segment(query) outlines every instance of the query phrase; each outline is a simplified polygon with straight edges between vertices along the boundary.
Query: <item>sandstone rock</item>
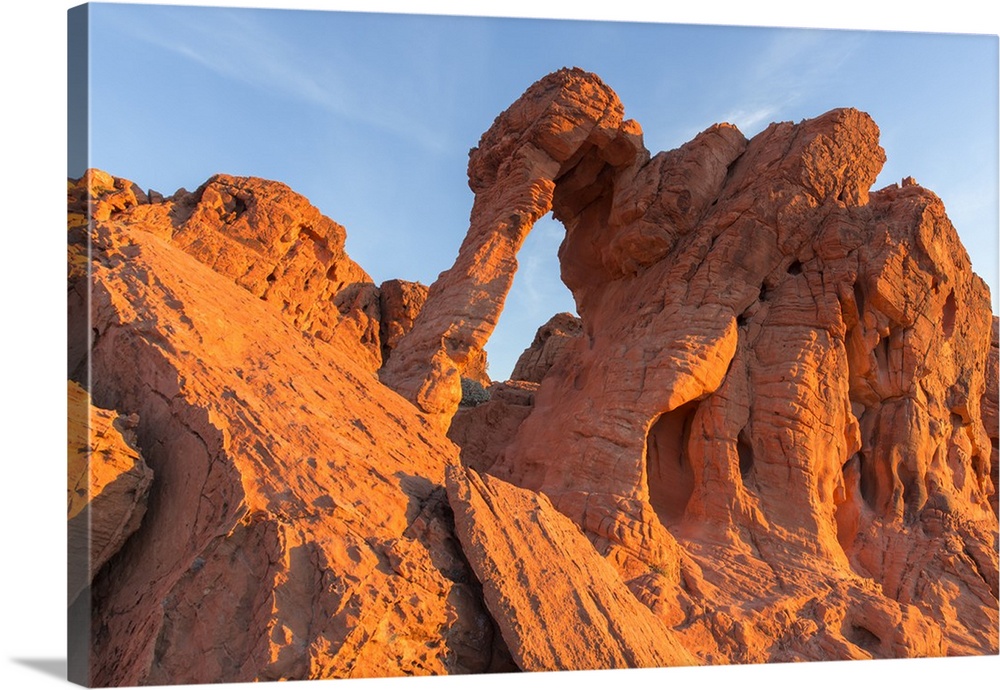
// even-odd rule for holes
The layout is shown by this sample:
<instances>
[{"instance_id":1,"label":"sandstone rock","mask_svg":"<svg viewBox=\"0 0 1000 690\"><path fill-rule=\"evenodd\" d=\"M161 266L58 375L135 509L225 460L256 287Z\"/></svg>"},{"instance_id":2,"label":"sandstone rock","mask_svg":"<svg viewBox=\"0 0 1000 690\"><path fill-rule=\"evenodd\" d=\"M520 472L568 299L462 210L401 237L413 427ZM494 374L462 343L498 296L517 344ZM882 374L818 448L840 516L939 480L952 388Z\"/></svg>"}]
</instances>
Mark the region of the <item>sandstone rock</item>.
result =
<instances>
[{"instance_id":1,"label":"sandstone rock","mask_svg":"<svg viewBox=\"0 0 1000 690\"><path fill-rule=\"evenodd\" d=\"M153 203L135 184L94 169L70 187L71 212L81 213L79 199L89 202L93 219L112 227L126 227L144 230L171 242L218 273L227 276L259 299L274 304L296 328L354 353L355 358L374 372L381 364L379 293L368 274L349 258L344 250L345 230L283 184L257 178L215 175L191 194L181 189L173 196Z\"/></svg>"},{"instance_id":2,"label":"sandstone rock","mask_svg":"<svg viewBox=\"0 0 1000 690\"><path fill-rule=\"evenodd\" d=\"M568 312L555 315L537 331L534 340L518 359L511 374L511 379L540 383L553 364L562 357L564 349L568 346L568 341L583 334L582 321Z\"/></svg>"},{"instance_id":3,"label":"sandstone rock","mask_svg":"<svg viewBox=\"0 0 1000 690\"><path fill-rule=\"evenodd\" d=\"M471 226L455 264L426 291L400 283L377 288L342 255L343 231L311 216L302 199L276 183L218 176L196 191L162 199L97 171L70 189L70 302L94 321L71 320L70 373L93 366L95 404L137 417L136 437L155 476L142 526L94 581L93 681L122 684L486 671L536 669L997 654L997 322L939 198L912 180L870 193L884 159L875 122L859 111L841 108L799 123L775 123L749 141L732 125L715 125L674 151L650 155L614 92L595 76L573 68L542 78L497 119L470 156ZM567 229L559 261L581 317L543 326L519 374L536 380L489 383L483 351L511 284L518 250L535 220L551 210ZM476 381L490 397L460 408L464 382ZM86 277L88 238L94 247L93 283Z\"/></svg>"},{"instance_id":4,"label":"sandstone rock","mask_svg":"<svg viewBox=\"0 0 1000 690\"><path fill-rule=\"evenodd\" d=\"M455 408L453 384L463 358L495 324L493 313L503 301L514 254L533 220L549 210L567 227L559 261L582 321L583 336L566 341L558 365L548 371L509 444L469 463L550 498L555 507L582 528L647 604L669 619L682 614L717 644L742 619L744 644L729 648L704 645L706 659L733 660L989 653L997 652L996 513L992 509L991 450L981 411L991 324L988 291L972 268L939 199L913 181L870 194L884 159L875 123L859 110L837 109L805 122L774 124L748 142L732 125L715 125L677 150L650 157L641 144L638 126L623 120L621 103L597 77L574 70L552 74L532 87L494 123L470 159L470 183L477 194L470 231L456 265L436 282L387 382L432 415L448 420ZM766 591L780 593L776 606L825 596L842 603L835 613L796 609L790 620L808 620L826 643L766 646L767 636L795 634L758 610ZM715 611L699 611L699 591L716 592ZM741 568L719 568L722 553L745 561ZM844 623L859 609L880 624ZM888 621L905 621L908 632L899 638ZM463 438L483 438L475 429L462 428Z\"/></svg>"},{"instance_id":5,"label":"sandstone rock","mask_svg":"<svg viewBox=\"0 0 1000 690\"><path fill-rule=\"evenodd\" d=\"M380 327L380 337L383 363L387 362L392 351L398 344L402 337L412 329L413 323L426 301L428 290L427 286L420 283L398 280L384 281L379 287Z\"/></svg>"},{"instance_id":6,"label":"sandstone rock","mask_svg":"<svg viewBox=\"0 0 1000 690\"><path fill-rule=\"evenodd\" d=\"M380 379L429 414L440 429L446 429L461 399L460 378L495 328L517 266L516 254L533 223L552 208L555 180L574 170L579 171L565 182L586 197L588 180L610 168L631 163L640 150L637 125L623 120L621 103L607 86L578 69L558 71L534 84L527 93L499 117L470 155L469 183L476 194L469 231L453 267L441 275L431 287L426 307L383 371Z\"/></svg>"},{"instance_id":7,"label":"sandstone rock","mask_svg":"<svg viewBox=\"0 0 1000 690\"><path fill-rule=\"evenodd\" d=\"M991 464L993 491L990 499L994 513L998 512L998 492L1000 492L1000 476L998 472L1000 468L1000 319L994 315L992 325L992 331L990 348L986 372L986 386L981 405L984 425L992 443Z\"/></svg>"},{"instance_id":8,"label":"sandstone rock","mask_svg":"<svg viewBox=\"0 0 1000 690\"><path fill-rule=\"evenodd\" d=\"M71 605L85 587L89 586L95 575L138 528L146 511L146 502L153 475L137 449L134 428L137 422L134 418L125 418L112 411L93 406L86 391L77 382L69 381L68 386L68 461L67 472L68 564L68 600Z\"/></svg>"},{"instance_id":9,"label":"sandstone rock","mask_svg":"<svg viewBox=\"0 0 1000 690\"><path fill-rule=\"evenodd\" d=\"M453 418L447 436L460 447L462 463L480 472L488 471L503 454L510 441L515 435L518 427L531 411L537 384L525 381L509 381L493 384L488 388L489 399L481 404L470 407L460 407Z\"/></svg>"},{"instance_id":10,"label":"sandstone rock","mask_svg":"<svg viewBox=\"0 0 1000 690\"><path fill-rule=\"evenodd\" d=\"M94 581L89 681L97 686L373 676L506 670L512 668L506 649L483 605L478 583L466 565L451 529L451 514L443 490L445 466L457 461L457 450L400 398L382 387L352 353L305 334L269 303L181 250L170 240L120 221L94 223L92 281L80 289L91 296L93 333L89 351L95 404L139 416L135 433L155 476L141 528Z\"/></svg>"},{"instance_id":11,"label":"sandstone rock","mask_svg":"<svg viewBox=\"0 0 1000 690\"><path fill-rule=\"evenodd\" d=\"M671 632L645 607L635 599L610 564L601 559L579 529L554 509L543 495L518 488L469 469L450 468L447 482L448 496L455 514L456 530L466 554L483 585L486 600L520 669L530 671L598 669L691 665L695 660L676 640Z\"/></svg>"}]
</instances>

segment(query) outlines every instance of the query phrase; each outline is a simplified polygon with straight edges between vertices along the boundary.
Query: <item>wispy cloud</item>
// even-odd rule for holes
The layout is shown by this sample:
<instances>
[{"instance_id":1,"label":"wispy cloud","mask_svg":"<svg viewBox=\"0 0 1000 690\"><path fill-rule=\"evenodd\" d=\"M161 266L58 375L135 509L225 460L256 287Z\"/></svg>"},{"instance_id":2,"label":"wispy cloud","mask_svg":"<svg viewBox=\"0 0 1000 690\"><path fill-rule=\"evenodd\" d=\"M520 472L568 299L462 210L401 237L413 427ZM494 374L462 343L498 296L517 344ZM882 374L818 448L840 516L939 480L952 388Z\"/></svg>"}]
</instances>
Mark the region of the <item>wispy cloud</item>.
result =
<instances>
[{"instance_id":1,"label":"wispy cloud","mask_svg":"<svg viewBox=\"0 0 1000 690\"><path fill-rule=\"evenodd\" d=\"M779 105L773 104L772 105L762 106L755 109L741 109L731 111L722 117L722 121L735 125L741 131L745 133L756 131L773 121L774 117L780 112L781 108Z\"/></svg>"},{"instance_id":2,"label":"wispy cloud","mask_svg":"<svg viewBox=\"0 0 1000 690\"><path fill-rule=\"evenodd\" d=\"M385 74L372 75L347 52L326 47L324 60L316 61L317 50L308 52L269 28L261 15L245 11L215 10L210 13L158 12L155 7L139 16L130 16L131 21L121 23L121 27L134 38L198 65L223 78L247 85L264 95L288 98L322 110L335 117L371 126L412 141L426 150L441 151L448 145L445 133L416 121L410 116L384 104L372 103L372 80L388 78Z\"/></svg>"},{"instance_id":3,"label":"wispy cloud","mask_svg":"<svg viewBox=\"0 0 1000 690\"><path fill-rule=\"evenodd\" d=\"M855 34L807 30L776 29L766 46L753 58L745 62L740 72L740 88L734 91L725 119L733 123L746 134L752 135L773 121L788 118L787 113L803 103L826 91L831 83L842 78L842 70L857 48L860 38Z\"/></svg>"}]
</instances>

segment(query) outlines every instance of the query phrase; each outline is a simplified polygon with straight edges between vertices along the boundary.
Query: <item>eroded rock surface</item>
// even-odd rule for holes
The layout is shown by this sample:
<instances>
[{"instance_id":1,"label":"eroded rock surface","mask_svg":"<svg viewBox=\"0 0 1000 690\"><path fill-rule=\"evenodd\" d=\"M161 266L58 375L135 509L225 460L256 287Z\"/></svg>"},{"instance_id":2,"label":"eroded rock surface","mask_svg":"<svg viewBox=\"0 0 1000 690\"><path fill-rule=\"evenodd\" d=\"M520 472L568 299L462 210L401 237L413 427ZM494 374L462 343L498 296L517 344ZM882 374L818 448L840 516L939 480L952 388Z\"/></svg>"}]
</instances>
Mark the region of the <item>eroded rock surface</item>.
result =
<instances>
[{"instance_id":1,"label":"eroded rock surface","mask_svg":"<svg viewBox=\"0 0 1000 690\"><path fill-rule=\"evenodd\" d=\"M90 681L96 686L373 676L508 670L513 667L452 532L450 511L443 488L445 466L457 462L457 449L403 400L377 383L370 369L348 350L303 333L273 300L264 300L179 248L170 238L112 217L96 221L91 232L93 263L88 284L77 290L90 293L93 331L89 354L95 404L137 417L136 437L155 476L141 528L94 582ZM70 245L71 254L87 251L84 243Z\"/></svg>"},{"instance_id":2,"label":"eroded rock surface","mask_svg":"<svg viewBox=\"0 0 1000 690\"><path fill-rule=\"evenodd\" d=\"M470 156L469 179L476 196L469 231L454 266L429 288L394 280L377 287L343 252L343 230L281 184L216 175L195 192L163 197L97 171L70 185L70 327L70 377L93 368L93 403L136 420L136 439L154 476L141 527L93 581L92 683L150 684L535 669L996 654L998 621L997 496L997 320L940 199L910 179L871 193L884 159L876 124L863 112L840 108L799 123L777 123L748 141L733 125L714 125L677 150L651 155L614 92L596 76L574 68L543 77L497 119ZM535 220L551 210L567 229L559 260L580 318L561 315L542 328L509 382L490 383L483 352L513 280L517 252Z\"/></svg>"},{"instance_id":3,"label":"eroded rock surface","mask_svg":"<svg viewBox=\"0 0 1000 690\"><path fill-rule=\"evenodd\" d=\"M515 364L510 379L518 381L529 381L539 383L555 363L563 358L563 353L573 339L583 334L582 320L568 313L555 314L546 324L539 328L531 344L521 355Z\"/></svg>"},{"instance_id":4,"label":"eroded rock surface","mask_svg":"<svg viewBox=\"0 0 1000 690\"><path fill-rule=\"evenodd\" d=\"M985 653L997 652L997 523L991 442L982 411L991 328L989 297L936 196L911 180L870 193L884 160L876 124L863 112L842 108L800 123L775 123L749 141L732 125L714 125L677 150L650 156L614 94L595 75L563 69L539 81L495 121L470 158L470 184L477 194L469 233L458 261L434 286L388 383L445 424L454 411L452 380L463 359L492 329L515 252L533 220L551 209L567 230L560 252L562 278L574 295L584 334L566 341L506 448L489 445L483 461L466 460L513 484L543 493L590 536L647 604L683 625L706 658L740 660ZM841 604L822 613L794 604L786 620L762 604L776 591L775 607L827 598ZM732 620L699 607L707 592L733 606ZM824 644L798 644L791 628L806 619ZM483 439L465 419L456 438ZM720 640L732 634L745 641L731 648ZM767 639L791 639L776 649Z\"/></svg>"},{"instance_id":5,"label":"eroded rock surface","mask_svg":"<svg viewBox=\"0 0 1000 690\"><path fill-rule=\"evenodd\" d=\"M81 591L91 583L95 575L138 528L146 511L146 502L153 475L137 448L134 429L138 421L134 418L125 418L113 411L93 406L87 393L78 383L70 381L67 388L69 417L68 422L67 506L68 532L68 602L72 604Z\"/></svg>"},{"instance_id":6,"label":"eroded rock surface","mask_svg":"<svg viewBox=\"0 0 1000 690\"><path fill-rule=\"evenodd\" d=\"M426 287L405 281L386 281L386 299L367 273L345 253L346 231L284 184L257 178L215 175L193 192L181 190L169 197L145 193L134 183L93 169L69 188L71 225L81 223L87 212L106 226L143 230L166 240L262 300L274 304L296 328L320 340L333 343L371 371L377 370L423 304Z\"/></svg>"},{"instance_id":7,"label":"eroded rock surface","mask_svg":"<svg viewBox=\"0 0 1000 690\"><path fill-rule=\"evenodd\" d=\"M573 171L566 187L586 187L591 175L600 173L605 167L629 164L638 153L639 131L634 122L625 121L619 99L607 86L578 70L563 70L539 81L498 119L470 155L469 182L476 195L469 230L454 265L431 286L426 307L381 374L381 380L413 402L445 431L461 400L461 378L485 344L496 325L517 267L516 254L534 223L552 208L556 179Z\"/></svg>"},{"instance_id":8,"label":"eroded rock surface","mask_svg":"<svg viewBox=\"0 0 1000 690\"><path fill-rule=\"evenodd\" d=\"M456 532L474 569L483 583L485 598L519 667L531 671L574 670L690 665L696 662L658 618L633 596L612 566L596 552L579 528L553 508L544 495L521 489L470 469L450 468L446 485L455 516Z\"/></svg>"}]
</instances>

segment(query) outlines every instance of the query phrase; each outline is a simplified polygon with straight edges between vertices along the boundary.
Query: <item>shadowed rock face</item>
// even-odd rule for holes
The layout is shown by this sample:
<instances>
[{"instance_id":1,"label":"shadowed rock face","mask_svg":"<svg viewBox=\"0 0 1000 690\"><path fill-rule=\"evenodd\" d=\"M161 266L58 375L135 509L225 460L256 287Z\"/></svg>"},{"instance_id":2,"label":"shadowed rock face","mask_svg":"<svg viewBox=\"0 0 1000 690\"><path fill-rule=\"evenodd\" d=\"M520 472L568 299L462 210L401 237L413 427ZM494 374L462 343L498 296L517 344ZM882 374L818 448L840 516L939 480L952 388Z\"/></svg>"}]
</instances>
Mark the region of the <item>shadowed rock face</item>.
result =
<instances>
[{"instance_id":1,"label":"shadowed rock face","mask_svg":"<svg viewBox=\"0 0 1000 690\"><path fill-rule=\"evenodd\" d=\"M429 288L396 280L377 287L343 251L344 231L283 185L253 178L214 177L197 190L165 198L95 170L69 186L70 379L90 385L94 405L124 416L148 469L109 524L126 526L91 585L90 683L118 685L659 665L997 653L997 319L938 197L910 180L870 193L884 159L875 124L865 113L843 108L800 123L776 123L749 141L732 125L715 125L674 151L650 155L614 92L596 76L573 68L544 77L497 119L470 156L471 226L454 266ZM535 220L551 210L567 230L558 256L580 316L559 315L543 327L515 371L520 380L489 385L482 348L497 321L516 268L516 253ZM482 396L459 409L463 379Z\"/></svg>"},{"instance_id":2,"label":"shadowed rock face","mask_svg":"<svg viewBox=\"0 0 1000 690\"><path fill-rule=\"evenodd\" d=\"M96 574L138 528L146 509L146 502L153 475L135 446L135 419L124 418L112 411L92 406L87 392L77 383L70 381L68 385L68 490L67 494L68 544L68 601L70 605L91 582Z\"/></svg>"}]
</instances>

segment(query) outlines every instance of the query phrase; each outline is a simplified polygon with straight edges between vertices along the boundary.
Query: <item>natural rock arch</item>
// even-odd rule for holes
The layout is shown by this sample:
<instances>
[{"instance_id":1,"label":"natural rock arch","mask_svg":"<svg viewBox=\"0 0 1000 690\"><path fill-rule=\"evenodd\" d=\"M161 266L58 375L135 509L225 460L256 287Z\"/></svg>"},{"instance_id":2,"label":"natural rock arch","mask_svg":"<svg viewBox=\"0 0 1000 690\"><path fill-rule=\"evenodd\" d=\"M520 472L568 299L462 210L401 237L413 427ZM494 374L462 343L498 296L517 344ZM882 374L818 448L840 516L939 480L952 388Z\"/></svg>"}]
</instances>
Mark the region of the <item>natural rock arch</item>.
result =
<instances>
[{"instance_id":1,"label":"natural rock arch","mask_svg":"<svg viewBox=\"0 0 1000 690\"><path fill-rule=\"evenodd\" d=\"M638 124L623 117L624 109L616 94L596 76L575 68L558 70L532 85L520 99L498 117L470 155L468 173L470 186L475 194L469 230L453 266L433 283L426 303L409 334L404 337L381 372L381 380L414 403L442 428L446 430L461 399L460 378L470 360L479 354L495 328L517 269L516 255L535 222L554 208L557 218L574 217L589 205L607 206L608 179L617 171L648 161ZM580 289L600 278L599 258L577 250L567 241L560 252L566 284Z\"/></svg>"},{"instance_id":2,"label":"natural rock arch","mask_svg":"<svg viewBox=\"0 0 1000 690\"><path fill-rule=\"evenodd\" d=\"M470 158L469 178L476 195L470 231L454 266L433 285L425 308L382 372L382 378L445 429L458 405L463 363L484 344L495 326L516 267L516 253L532 224L550 209L567 230L559 253L562 279L574 295L584 334L569 341L534 393L532 408L489 466L490 475L545 494L629 580L655 570L670 581L645 603L665 606L698 572L685 558L751 558L775 568L810 568L819 573L853 572L894 589L919 586L917 575L899 573L882 556L887 549L935 574L951 567L939 557L941 539L990 544L996 529L994 482L990 475L991 438L982 423L991 324L989 298L936 195L910 181L869 193L885 159L875 122L857 109L837 109L801 123L774 123L749 141L732 125L714 125L678 149L649 157L638 124L623 119L621 102L595 75L564 69L539 81L495 121ZM978 556L957 575L970 591L983 591L997 560ZM908 544L906 535L914 524L938 525L942 513L955 514L960 527ZM990 626L996 614L973 605L974 626ZM940 617L942 610L929 603L922 609ZM875 597L862 607L890 605Z\"/></svg>"}]
</instances>

